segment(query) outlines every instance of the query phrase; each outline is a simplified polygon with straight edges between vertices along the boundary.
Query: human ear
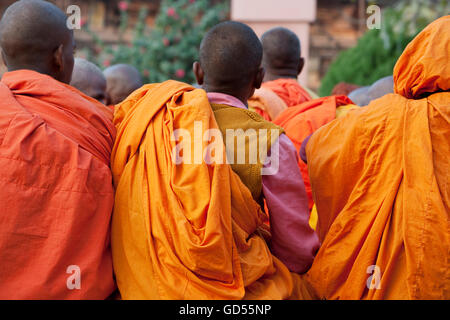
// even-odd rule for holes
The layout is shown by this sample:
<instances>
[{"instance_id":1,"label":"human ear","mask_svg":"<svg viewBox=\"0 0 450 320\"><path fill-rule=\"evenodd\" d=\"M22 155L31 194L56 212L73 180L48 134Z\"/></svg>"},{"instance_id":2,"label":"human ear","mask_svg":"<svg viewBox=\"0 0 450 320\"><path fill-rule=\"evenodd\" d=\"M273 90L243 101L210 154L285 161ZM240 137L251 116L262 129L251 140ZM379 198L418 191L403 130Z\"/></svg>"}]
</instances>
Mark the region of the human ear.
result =
<instances>
[{"instance_id":1,"label":"human ear","mask_svg":"<svg viewBox=\"0 0 450 320\"><path fill-rule=\"evenodd\" d=\"M64 68L64 47L62 44L54 51L53 58L53 64L54 68L58 74L62 73Z\"/></svg>"},{"instance_id":2,"label":"human ear","mask_svg":"<svg viewBox=\"0 0 450 320\"><path fill-rule=\"evenodd\" d=\"M297 76L298 75L299 75L302 71L304 67L305 61L303 57L301 57L299 61L298 70Z\"/></svg>"},{"instance_id":3,"label":"human ear","mask_svg":"<svg viewBox=\"0 0 450 320\"><path fill-rule=\"evenodd\" d=\"M199 62L197 60L193 65L193 70L196 80L198 84L198 85L202 86L204 82L204 72Z\"/></svg>"},{"instance_id":4,"label":"human ear","mask_svg":"<svg viewBox=\"0 0 450 320\"><path fill-rule=\"evenodd\" d=\"M254 88L257 89L259 89L261 87L265 74L265 69L262 67L260 67L257 72L255 76L254 84Z\"/></svg>"}]
</instances>

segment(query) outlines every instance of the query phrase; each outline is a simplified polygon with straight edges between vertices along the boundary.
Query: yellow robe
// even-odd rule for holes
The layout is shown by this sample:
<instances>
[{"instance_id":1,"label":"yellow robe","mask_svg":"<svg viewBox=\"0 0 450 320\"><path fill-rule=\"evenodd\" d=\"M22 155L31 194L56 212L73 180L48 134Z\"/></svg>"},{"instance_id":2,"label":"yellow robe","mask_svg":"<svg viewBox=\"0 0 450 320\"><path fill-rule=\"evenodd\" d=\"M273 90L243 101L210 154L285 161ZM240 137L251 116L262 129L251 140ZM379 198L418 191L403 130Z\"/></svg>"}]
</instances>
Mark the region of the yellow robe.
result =
<instances>
[{"instance_id":1,"label":"yellow robe","mask_svg":"<svg viewBox=\"0 0 450 320\"><path fill-rule=\"evenodd\" d=\"M172 153L177 143L172 138L177 129L183 129L195 137L194 128L196 120L200 123L204 132L209 129L218 129L206 92L176 81L168 81L161 84L146 85L129 97L118 107L115 117L118 134L112 157L112 170L117 192L112 227L112 241L113 263L119 289L123 299L287 299L310 298L298 274L293 274L277 259L270 252L263 236L265 216L249 191L227 164L211 163L188 164L186 160L178 165L173 162ZM200 138L200 145L204 148L209 143ZM221 149L225 157L225 148L222 141ZM186 148L183 152L184 157L189 153Z\"/></svg>"},{"instance_id":2,"label":"yellow robe","mask_svg":"<svg viewBox=\"0 0 450 320\"><path fill-rule=\"evenodd\" d=\"M450 155L450 53L448 49L450 41L450 15L433 22L410 43L398 61L394 70L395 92L371 103L368 107L353 111L347 115L319 129L310 139L306 149L310 179L318 212L318 232L322 245L308 274L308 281L320 298L333 299L450 299L449 253Z\"/></svg>"}]
</instances>

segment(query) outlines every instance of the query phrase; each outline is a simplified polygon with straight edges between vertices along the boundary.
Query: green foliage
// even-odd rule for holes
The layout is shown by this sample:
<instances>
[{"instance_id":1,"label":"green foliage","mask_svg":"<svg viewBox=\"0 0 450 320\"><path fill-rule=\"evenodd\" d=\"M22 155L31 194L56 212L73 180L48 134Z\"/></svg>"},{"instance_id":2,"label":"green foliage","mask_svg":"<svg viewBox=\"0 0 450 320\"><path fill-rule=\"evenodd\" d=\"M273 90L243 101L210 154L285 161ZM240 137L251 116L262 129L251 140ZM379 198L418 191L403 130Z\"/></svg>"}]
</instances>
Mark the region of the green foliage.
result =
<instances>
[{"instance_id":1,"label":"green foliage","mask_svg":"<svg viewBox=\"0 0 450 320\"><path fill-rule=\"evenodd\" d=\"M399 1L396 6L385 9L382 13L382 24L380 30L376 29L367 31L359 40L356 46L348 50L341 52L331 66L323 79L319 94L322 96L330 95L334 86L340 82L346 82L364 86L372 84L379 79L392 74L396 62L409 42L422 30L431 22L441 16L447 14L450 10L448 1L412 0Z\"/></svg>"},{"instance_id":2,"label":"green foliage","mask_svg":"<svg viewBox=\"0 0 450 320\"><path fill-rule=\"evenodd\" d=\"M141 71L145 82L161 82L171 78L189 83L196 81L192 72L192 63L198 59L198 51L200 43L205 33L216 24L226 19L228 12L229 4L226 0L218 4L211 4L211 0L162 0L159 12L155 20L155 24L151 29L146 25L147 11L145 7L140 11L138 21L135 26L134 36L131 44L126 44L123 40L119 45L111 46L105 45L92 31L91 33L96 44L98 54L91 54L89 59L104 67L114 64L121 63L131 64ZM121 22L119 40L128 26L127 1L123 1L118 5L121 9Z\"/></svg>"}]
</instances>

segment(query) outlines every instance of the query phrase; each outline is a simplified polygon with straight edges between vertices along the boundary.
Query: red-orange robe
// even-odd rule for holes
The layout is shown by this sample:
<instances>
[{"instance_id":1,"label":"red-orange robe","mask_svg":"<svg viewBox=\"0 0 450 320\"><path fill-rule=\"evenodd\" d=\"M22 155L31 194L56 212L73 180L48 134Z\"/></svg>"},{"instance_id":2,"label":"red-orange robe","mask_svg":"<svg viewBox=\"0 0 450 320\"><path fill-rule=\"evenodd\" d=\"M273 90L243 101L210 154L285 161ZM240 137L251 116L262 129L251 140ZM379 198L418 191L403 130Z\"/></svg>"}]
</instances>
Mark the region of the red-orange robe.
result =
<instances>
[{"instance_id":1,"label":"red-orange robe","mask_svg":"<svg viewBox=\"0 0 450 320\"><path fill-rule=\"evenodd\" d=\"M300 85L296 79L285 79L283 78L263 83L261 89L256 91L253 97L249 99L249 108L262 116L267 120L271 121L278 117L283 110L289 107L295 106L308 101L312 99L309 93ZM274 93L276 97L272 97L269 93ZM281 101L277 101L277 97Z\"/></svg>"},{"instance_id":2,"label":"red-orange robe","mask_svg":"<svg viewBox=\"0 0 450 320\"><path fill-rule=\"evenodd\" d=\"M110 222L114 198L114 193L109 165L115 132L111 110L75 89L48 76L29 70L20 70L5 74L0 84L0 201L2 208L0 215L0 299L105 299L115 290L110 247Z\"/></svg>"},{"instance_id":3,"label":"red-orange robe","mask_svg":"<svg viewBox=\"0 0 450 320\"><path fill-rule=\"evenodd\" d=\"M336 112L339 107L352 104L352 102L347 96L330 96L332 97L319 98L287 109L278 116L273 122L283 128L290 139L293 143L299 153L303 141L306 138L322 126L336 119ZM312 196L312 192L308 174L308 166L299 158L298 164L300 168L308 196L309 204L309 209L311 210L314 204Z\"/></svg>"}]
</instances>

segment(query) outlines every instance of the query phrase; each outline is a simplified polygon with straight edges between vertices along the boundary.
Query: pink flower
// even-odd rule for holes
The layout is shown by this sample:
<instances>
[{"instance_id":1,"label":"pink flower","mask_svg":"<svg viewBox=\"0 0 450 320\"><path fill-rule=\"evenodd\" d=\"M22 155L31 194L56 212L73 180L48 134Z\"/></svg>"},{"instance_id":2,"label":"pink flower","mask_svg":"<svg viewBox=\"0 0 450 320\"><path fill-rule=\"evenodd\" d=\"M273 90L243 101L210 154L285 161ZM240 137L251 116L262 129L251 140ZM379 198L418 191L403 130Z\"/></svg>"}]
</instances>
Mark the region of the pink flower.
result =
<instances>
[{"instance_id":1,"label":"pink flower","mask_svg":"<svg viewBox=\"0 0 450 320\"><path fill-rule=\"evenodd\" d=\"M129 5L127 1L120 1L118 4L119 9L120 11L124 11L128 10Z\"/></svg>"},{"instance_id":2,"label":"pink flower","mask_svg":"<svg viewBox=\"0 0 450 320\"><path fill-rule=\"evenodd\" d=\"M167 10L167 14L169 17L173 17L177 15L177 14L174 8L173 7L169 7Z\"/></svg>"},{"instance_id":3,"label":"pink flower","mask_svg":"<svg viewBox=\"0 0 450 320\"><path fill-rule=\"evenodd\" d=\"M103 65L106 67L109 67L111 64L110 60L107 59L103 61Z\"/></svg>"},{"instance_id":4,"label":"pink flower","mask_svg":"<svg viewBox=\"0 0 450 320\"><path fill-rule=\"evenodd\" d=\"M195 0L189 0L190 5L191 4L194 4L195 2Z\"/></svg>"},{"instance_id":5,"label":"pink flower","mask_svg":"<svg viewBox=\"0 0 450 320\"><path fill-rule=\"evenodd\" d=\"M170 45L170 42L168 38L164 37L162 41L163 41L164 46L166 46L166 47Z\"/></svg>"},{"instance_id":6,"label":"pink flower","mask_svg":"<svg viewBox=\"0 0 450 320\"><path fill-rule=\"evenodd\" d=\"M176 77L179 78L184 78L185 76L185 71L182 69L178 69L175 74Z\"/></svg>"},{"instance_id":7,"label":"pink flower","mask_svg":"<svg viewBox=\"0 0 450 320\"><path fill-rule=\"evenodd\" d=\"M80 21L80 25L82 28L85 24L86 26L87 20L87 18L83 17Z\"/></svg>"},{"instance_id":8,"label":"pink flower","mask_svg":"<svg viewBox=\"0 0 450 320\"><path fill-rule=\"evenodd\" d=\"M150 74L149 70L145 69L144 71L143 69L143 75L146 77L148 77Z\"/></svg>"}]
</instances>

